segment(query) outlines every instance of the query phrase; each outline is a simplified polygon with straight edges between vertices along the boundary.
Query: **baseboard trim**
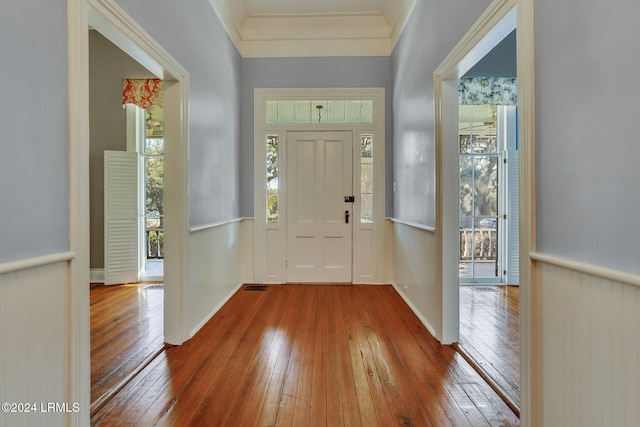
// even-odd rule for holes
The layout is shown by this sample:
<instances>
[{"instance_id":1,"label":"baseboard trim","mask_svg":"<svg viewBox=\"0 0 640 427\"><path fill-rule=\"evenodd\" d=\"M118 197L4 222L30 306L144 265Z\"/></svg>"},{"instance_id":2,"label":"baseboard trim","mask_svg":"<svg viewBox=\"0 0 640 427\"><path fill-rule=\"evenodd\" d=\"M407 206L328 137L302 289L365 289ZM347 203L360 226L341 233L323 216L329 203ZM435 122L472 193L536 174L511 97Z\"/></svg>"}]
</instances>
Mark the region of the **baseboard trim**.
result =
<instances>
[{"instance_id":1,"label":"baseboard trim","mask_svg":"<svg viewBox=\"0 0 640 427\"><path fill-rule=\"evenodd\" d=\"M44 266L60 262L67 262L75 258L75 252L63 252L37 257L3 263L0 264L0 275Z\"/></svg>"},{"instance_id":2,"label":"baseboard trim","mask_svg":"<svg viewBox=\"0 0 640 427\"><path fill-rule=\"evenodd\" d=\"M213 309L209 314L190 331L189 338L191 338L201 329L231 298L234 294L240 290L244 283L240 283L217 305Z\"/></svg>"},{"instance_id":3,"label":"baseboard trim","mask_svg":"<svg viewBox=\"0 0 640 427\"><path fill-rule=\"evenodd\" d=\"M417 316L420 321L426 328L433 337L437 339L437 335L435 330L432 326L417 309L411 301L407 298L405 294L403 294L395 283L392 283L392 286L413 312Z\"/></svg>"},{"instance_id":4,"label":"baseboard trim","mask_svg":"<svg viewBox=\"0 0 640 427\"><path fill-rule=\"evenodd\" d=\"M640 287L640 275L621 271L573 260L553 255L540 252L531 252L529 255L532 260L543 263L552 265L585 274L598 277L604 279Z\"/></svg>"},{"instance_id":5,"label":"baseboard trim","mask_svg":"<svg viewBox=\"0 0 640 427\"><path fill-rule=\"evenodd\" d=\"M104 268L93 268L95 269L90 269L90 282L93 283L104 283L105 281Z\"/></svg>"}]
</instances>

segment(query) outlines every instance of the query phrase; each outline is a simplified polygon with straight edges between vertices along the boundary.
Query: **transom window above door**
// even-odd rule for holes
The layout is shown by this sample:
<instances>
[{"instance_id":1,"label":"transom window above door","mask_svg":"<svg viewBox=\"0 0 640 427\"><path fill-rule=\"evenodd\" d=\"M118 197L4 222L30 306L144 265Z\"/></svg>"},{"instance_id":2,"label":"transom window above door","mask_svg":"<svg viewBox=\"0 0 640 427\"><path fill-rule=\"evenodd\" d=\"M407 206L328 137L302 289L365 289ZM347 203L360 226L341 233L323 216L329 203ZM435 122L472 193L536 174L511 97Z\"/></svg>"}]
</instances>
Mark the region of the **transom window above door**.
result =
<instances>
[{"instance_id":1,"label":"transom window above door","mask_svg":"<svg viewBox=\"0 0 640 427\"><path fill-rule=\"evenodd\" d=\"M333 124L344 123L373 123L373 100L368 100L272 100L266 101L266 123L281 123L285 124L298 123L329 123Z\"/></svg>"}]
</instances>

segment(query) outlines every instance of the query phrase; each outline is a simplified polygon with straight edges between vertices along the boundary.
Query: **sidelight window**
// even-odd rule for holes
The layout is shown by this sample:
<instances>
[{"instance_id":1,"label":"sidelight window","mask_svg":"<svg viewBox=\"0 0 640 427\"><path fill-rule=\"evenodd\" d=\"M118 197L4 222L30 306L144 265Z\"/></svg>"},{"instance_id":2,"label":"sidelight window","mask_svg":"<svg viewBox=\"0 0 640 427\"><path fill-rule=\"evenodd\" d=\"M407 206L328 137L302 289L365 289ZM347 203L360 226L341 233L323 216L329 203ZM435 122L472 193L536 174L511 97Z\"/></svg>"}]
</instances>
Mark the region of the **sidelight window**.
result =
<instances>
[{"instance_id":1,"label":"sidelight window","mask_svg":"<svg viewBox=\"0 0 640 427\"><path fill-rule=\"evenodd\" d=\"M360 158L361 164L361 192L360 196L361 204L361 223L372 223L373 221L373 165L373 134L361 134L361 154Z\"/></svg>"},{"instance_id":2,"label":"sidelight window","mask_svg":"<svg viewBox=\"0 0 640 427\"><path fill-rule=\"evenodd\" d=\"M266 137L266 186L267 190L266 195L266 219L267 223L278 223L279 181L279 157L278 136L273 134Z\"/></svg>"}]
</instances>

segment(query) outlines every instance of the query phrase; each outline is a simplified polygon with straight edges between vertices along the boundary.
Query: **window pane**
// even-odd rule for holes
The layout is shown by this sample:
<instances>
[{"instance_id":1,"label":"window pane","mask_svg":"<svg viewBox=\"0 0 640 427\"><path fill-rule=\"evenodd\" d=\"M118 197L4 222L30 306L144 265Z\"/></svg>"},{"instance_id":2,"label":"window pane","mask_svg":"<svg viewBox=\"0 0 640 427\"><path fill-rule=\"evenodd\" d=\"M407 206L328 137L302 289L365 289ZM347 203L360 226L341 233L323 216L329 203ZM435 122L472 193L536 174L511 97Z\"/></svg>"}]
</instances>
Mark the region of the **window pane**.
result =
<instances>
[{"instance_id":1,"label":"window pane","mask_svg":"<svg viewBox=\"0 0 640 427\"><path fill-rule=\"evenodd\" d=\"M348 123L361 123L361 101L356 101L350 100L345 102L345 121Z\"/></svg>"},{"instance_id":2,"label":"window pane","mask_svg":"<svg viewBox=\"0 0 640 427\"><path fill-rule=\"evenodd\" d=\"M496 128L497 130L496 106L492 105L461 105L459 108L459 117L460 153L497 153L497 148Z\"/></svg>"},{"instance_id":3,"label":"window pane","mask_svg":"<svg viewBox=\"0 0 640 427\"><path fill-rule=\"evenodd\" d=\"M143 149L144 151L143 155L163 155L164 143L163 138L146 138Z\"/></svg>"},{"instance_id":4,"label":"window pane","mask_svg":"<svg viewBox=\"0 0 640 427\"><path fill-rule=\"evenodd\" d=\"M328 102L328 123L345 123L345 101L340 101L333 100Z\"/></svg>"},{"instance_id":5,"label":"window pane","mask_svg":"<svg viewBox=\"0 0 640 427\"><path fill-rule=\"evenodd\" d=\"M278 123L294 123L294 101L278 101Z\"/></svg>"},{"instance_id":6,"label":"window pane","mask_svg":"<svg viewBox=\"0 0 640 427\"><path fill-rule=\"evenodd\" d=\"M498 247L496 226L497 222L497 218L476 218L475 223L475 232L474 245L475 250L474 259L480 261L496 261ZM482 271L476 271L476 276L480 275L482 277L496 277L495 263L491 263L483 268Z\"/></svg>"},{"instance_id":7,"label":"window pane","mask_svg":"<svg viewBox=\"0 0 640 427\"><path fill-rule=\"evenodd\" d=\"M361 168L362 177L361 184L361 194L373 194L373 164L367 159L363 158Z\"/></svg>"},{"instance_id":8,"label":"window pane","mask_svg":"<svg viewBox=\"0 0 640 427\"><path fill-rule=\"evenodd\" d=\"M164 121L163 108L156 105L150 105L145 111L145 136L148 138L162 138L164 134Z\"/></svg>"},{"instance_id":9,"label":"window pane","mask_svg":"<svg viewBox=\"0 0 640 427\"><path fill-rule=\"evenodd\" d=\"M278 101L267 101L266 104L266 122L269 123L278 123Z\"/></svg>"},{"instance_id":10,"label":"window pane","mask_svg":"<svg viewBox=\"0 0 640 427\"><path fill-rule=\"evenodd\" d=\"M163 211L163 191L164 187L163 182L164 178L163 159L163 155L156 155L152 156L144 156L145 166L145 215L155 218L161 218Z\"/></svg>"},{"instance_id":11,"label":"window pane","mask_svg":"<svg viewBox=\"0 0 640 427\"><path fill-rule=\"evenodd\" d=\"M475 204L475 216L497 216L498 212L498 202L497 198L498 186L498 156L477 156L474 158Z\"/></svg>"},{"instance_id":12,"label":"window pane","mask_svg":"<svg viewBox=\"0 0 640 427\"><path fill-rule=\"evenodd\" d=\"M295 101L295 123L311 123L311 105L310 101Z\"/></svg>"},{"instance_id":13,"label":"window pane","mask_svg":"<svg viewBox=\"0 0 640 427\"><path fill-rule=\"evenodd\" d=\"M373 139L373 135L361 135L361 196L361 223L373 223Z\"/></svg>"},{"instance_id":14,"label":"window pane","mask_svg":"<svg viewBox=\"0 0 640 427\"><path fill-rule=\"evenodd\" d=\"M460 216L471 216L473 212L473 171L472 166L474 158L465 156L466 157L460 157L459 162L459 168L460 172L459 179L459 194ZM460 226L469 227L467 224L463 225Z\"/></svg>"},{"instance_id":15,"label":"window pane","mask_svg":"<svg viewBox=\"0 0 640 427\"><path fill-rule=\"evenodd\" d=\"M267 223L278 223L278 194L272 193L267 193Z\"/></svg>"},{"instance_id":16,"label":"window pane","mask_svg":"<svg viewBox=\"0 0 640 427\"><path fill-rule=\"evenodd\" d=\"M471 153L472 150L471 145L471 136L467 134L460 134L459 137L459 153L462 154L466 154Z\"/></svg>"},{"instance_id":17,"label":"window pane","mask_svg":"<svg viewBox=\"0 0 640 427\"><path fill-rule=\"evenodd\" d=\"M279 170L278 135L268 135L266 139L266 186L267 190L266 199L266 221L270 223L278 223L278 202L279 180L278 178Z\"/></svg>"},{"instance_id":18,"label":"window pane","mask_svg":"<svg viewBox=\"0 0 640 427\"><path fill-rule=\"evenodd\" d=\"M361 201L362 209L361 222L364 223L373 223L373 194L361 194Z\"/></svg>"},{"instance_id":19,"label":"window pane","mask_svg":"<svg viewBox=\"0 0 640 427\"><path fill-rule=\"evenodd\" d=\"M496 136L473 136L471 143L471 148L472 152L482 154L497 153L497 140Z\"/></svg>"},{"instance_id":20,"label":"window pane","mask_svg":"<svg viewBox=\"0 0 640 427\"><path fill-rule=\"evenodd\" d=\"M363 100L361 106L361 122L366 123L372 123L373 121L373 101L371 100Z\"/></svg>"}]
</instances>

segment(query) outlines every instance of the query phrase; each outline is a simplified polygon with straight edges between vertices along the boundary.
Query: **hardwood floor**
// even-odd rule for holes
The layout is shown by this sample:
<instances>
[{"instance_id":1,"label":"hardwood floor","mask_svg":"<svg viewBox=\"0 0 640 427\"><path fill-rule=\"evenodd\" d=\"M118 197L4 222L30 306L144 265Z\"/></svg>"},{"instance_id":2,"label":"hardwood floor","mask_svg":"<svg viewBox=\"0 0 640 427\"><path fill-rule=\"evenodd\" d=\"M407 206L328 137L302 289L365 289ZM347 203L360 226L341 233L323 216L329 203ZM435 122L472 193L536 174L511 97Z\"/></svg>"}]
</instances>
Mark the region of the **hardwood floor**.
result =
<instances>
[{"instance_id":1,"label":"hardwood floor","mask_svg":"<svg viewBox=\"0 0 640 427\"><path fill-rule=\"evenodd\" d=\"M490 387L452 347L440 345L427 331L391 286L273 285L262 291L239 290L211 320L190 340L180 346L167 348L147 366L92 418L92 424L98 426L209 426L281 426L403 425L408 426L518 426L520 421Z\"/></svg>"},{"instance_id":2,"label":"hardwood floor","mask_svg":"<svg viewBox=\"0 0 640 427\"><path fill-rule=\"evenodd\" d=\"M460 286L460 339L459 346L460 350L482 369L516 411L518 414L520 405L520 365L519 316L519 288L515 286Z\"/></svg>"},{"instance_id":3,"label":"hardwood floor","mask_svg":"<svg viewBox=\"0 0 640 427\"><path fill-rule=\"evenodd\" d=\"M137 284L135 285L95 286L91 288L90 295L91 364L91 407L93 413L120 387L146 363L164 347L163 320L164 292L161 284Z\"/></svg>"}]
</instances>

